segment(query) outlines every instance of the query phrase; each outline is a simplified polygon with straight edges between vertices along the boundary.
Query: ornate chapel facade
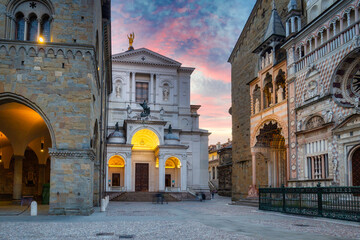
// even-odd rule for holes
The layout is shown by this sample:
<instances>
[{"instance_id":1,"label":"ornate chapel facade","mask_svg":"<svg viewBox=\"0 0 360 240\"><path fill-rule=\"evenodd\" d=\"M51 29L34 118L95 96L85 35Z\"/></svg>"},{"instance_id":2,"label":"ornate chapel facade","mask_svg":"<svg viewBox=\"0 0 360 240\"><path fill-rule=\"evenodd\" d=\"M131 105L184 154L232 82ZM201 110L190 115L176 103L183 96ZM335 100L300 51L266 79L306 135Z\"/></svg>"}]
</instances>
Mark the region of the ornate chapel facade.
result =
<instances>
[{"instance_id":1,"label":"ornate chapel facade","mask_svg":"<svg viewBox=\"0 0 360 240\"><path fill-rule=\"evenodd\" d=\"M113 55L112 59L113 73L113 83L114 89L109 98L108 109L108 130L109 134L107 144L106 191L111 192L158 192L185 193L209 192L208 181L208 163L207 159L208 131L199 128L199 116L198 111L200 105L190 105L190 80L194 68L183 67L181 63L145 48L135 49L131 46L128 51Z\"/></svg>"},{"instance_id":2,"label":"ornate chapel facade","mask_svg":"<svg viewBox=\"0 0 360 240\"><path fill-rule=\"evenodd\" d=\"M232 66L232 93L233 141L233 199L249 196L256 196L259 187L302 186L315 186L320 182L322 186L338 185L343 186L360 186L360 110L359 106L360 94L360 69L359 0L345 1L322 0L304 1L289 0L285 1L280 0L271 2L258 0L229 59ZM247 41L258 33L257 44ZM248 108L238 104L245 100L250 103ZM243 88L247 84L247 90Z\"/></svg>"}]
</instances>

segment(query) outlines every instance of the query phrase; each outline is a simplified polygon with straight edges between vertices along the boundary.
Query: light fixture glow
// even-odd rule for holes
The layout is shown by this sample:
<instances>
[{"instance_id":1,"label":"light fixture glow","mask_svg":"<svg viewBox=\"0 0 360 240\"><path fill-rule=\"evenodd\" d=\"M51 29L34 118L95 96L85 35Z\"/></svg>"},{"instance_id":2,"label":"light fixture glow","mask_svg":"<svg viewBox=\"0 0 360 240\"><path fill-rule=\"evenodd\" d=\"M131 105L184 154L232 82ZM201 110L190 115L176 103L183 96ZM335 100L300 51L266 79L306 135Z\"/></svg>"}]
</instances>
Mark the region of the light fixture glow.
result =
<instances>
[{"instance_id":1,"label":"light fixture glow","mask_svg":"<svg viewBox=\"0 0 360 240\"><path fill-rule=\"evenodd\" d=\"M40 152L44 152L44 138L41 138L41 145Z\"/></svg>"},{"instance_id":2,"label":"light fixture glow","mask_svg":"<svg viewBox=\"0 0 360 240\"><path fill-rule=\"evenodd\" d=\"M44 43L45 41L43 37L41 36L39 36L38 41L40 43Z\"/></svg>"}]
</instances>

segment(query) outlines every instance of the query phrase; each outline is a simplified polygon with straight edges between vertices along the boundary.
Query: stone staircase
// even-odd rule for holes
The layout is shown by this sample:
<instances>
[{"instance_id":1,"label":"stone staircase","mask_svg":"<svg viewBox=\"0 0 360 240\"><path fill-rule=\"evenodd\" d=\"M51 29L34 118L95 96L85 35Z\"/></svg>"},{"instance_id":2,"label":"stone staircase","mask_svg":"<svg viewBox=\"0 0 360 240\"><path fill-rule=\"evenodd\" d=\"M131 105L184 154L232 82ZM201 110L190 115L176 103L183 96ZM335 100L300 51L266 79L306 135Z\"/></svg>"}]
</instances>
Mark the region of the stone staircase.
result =
<instances>
[{"instance_id":1,"label":"stone staircase","mask_svg":"<svg viewBox=\"0 0 360 240\"><path fill-rule=\"evenodd\" d=\"M108 193L110 201L115 201L134 202L151 202L156 201L156 192L123 192L119 193ZM187 201L193 201L198 200L195 196L189 193L185 192L165 192L164 195L164 201L166 202Z\"/></svg>"}]
</instances>

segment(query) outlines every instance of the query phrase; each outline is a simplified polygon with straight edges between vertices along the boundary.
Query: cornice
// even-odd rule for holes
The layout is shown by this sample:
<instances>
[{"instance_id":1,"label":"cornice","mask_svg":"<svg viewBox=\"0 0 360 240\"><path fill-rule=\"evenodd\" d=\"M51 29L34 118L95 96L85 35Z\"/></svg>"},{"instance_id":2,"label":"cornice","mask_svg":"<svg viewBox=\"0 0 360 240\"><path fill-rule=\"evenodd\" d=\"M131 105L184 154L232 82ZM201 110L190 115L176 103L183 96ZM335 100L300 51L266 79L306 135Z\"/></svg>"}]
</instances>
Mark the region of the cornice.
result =
<instances>
[{"instance_id":1,"label":"cornice","mask_svg":"<svg viewBox=\"0 0 360 240\"><path fill-rule=\"evenodd\" d=\"M60 158L88 158L92 161L96 160L95 159L95 153L92 149L86 150L67 150L69 149L64 150L49 148L49 154L51 157Z\"/></svg>"}]
</instances>

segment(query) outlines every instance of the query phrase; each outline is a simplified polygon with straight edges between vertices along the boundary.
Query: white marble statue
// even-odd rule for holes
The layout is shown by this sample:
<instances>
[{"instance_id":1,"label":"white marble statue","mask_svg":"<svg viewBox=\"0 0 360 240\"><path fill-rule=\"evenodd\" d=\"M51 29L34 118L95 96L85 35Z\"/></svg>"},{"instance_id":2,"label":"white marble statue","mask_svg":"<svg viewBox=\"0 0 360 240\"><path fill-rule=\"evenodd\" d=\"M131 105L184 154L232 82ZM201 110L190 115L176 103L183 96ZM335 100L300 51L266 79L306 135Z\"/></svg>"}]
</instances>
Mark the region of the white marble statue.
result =
<instances>
[{"instance_id":1,"label":"white marble statue","mask_svg":"<svg viewBox=\"0 0 360 240\"><path fill-rule=\"evenodd\" d=\"M260 103L258 98L256 98L255 103L255 114L259 113L260 111Z\"/></svg>"},{"instance_id":2,"label":"white marble statue","mask_svg":"<svg viewBox=\"0 0 360 240\"><path fill-rule=\"evenodd\" d=\"M333 114L332 110L328 110L330 111L327 111L326 116L326 122L328 123L333 121Z\"/></svg>"},{"instance_id":3,"label":"white marble statue","mask_svg":"<svg viewBox=\"0 0 360 240\"><path fill-rule=\"evenodd\" d=\"M297 131L301 131L302 129L302 120L299 120L297 123Z\"/></svg>"},{"instance_id":4,"label":"white marble statue","mask_svg":"<svg viewBox=\"0 0 360 240\"><path fill-rule=\"evenodd\" d=\"M121 84L119 83L117 83L115 87L115 91L116 95L117 98L121 98L121 92L122 88L121 90Z\"/></svg>"},{"instance_id":5,"label":"white marble statue","mask_svg":"<svg viewBox=\"0 0 360 240\"><path fill-rule=\"evenodd\" d=\"M169 88L166 86L164 86L163 91L163 99L164 101L168 101L169 97Z\"/></svg>"},{"instance_id":6,"label":"white marble statue","mask_svg":"<svg viewBox=\"0 0 360 240\"><path fill-rule=\"evenodd\" d=\"M284 100L283 96L284 90L282 87L283 86L280 86L277 92L277 96L278 102L280 102Z\"/></svg>"}]
</instances>

